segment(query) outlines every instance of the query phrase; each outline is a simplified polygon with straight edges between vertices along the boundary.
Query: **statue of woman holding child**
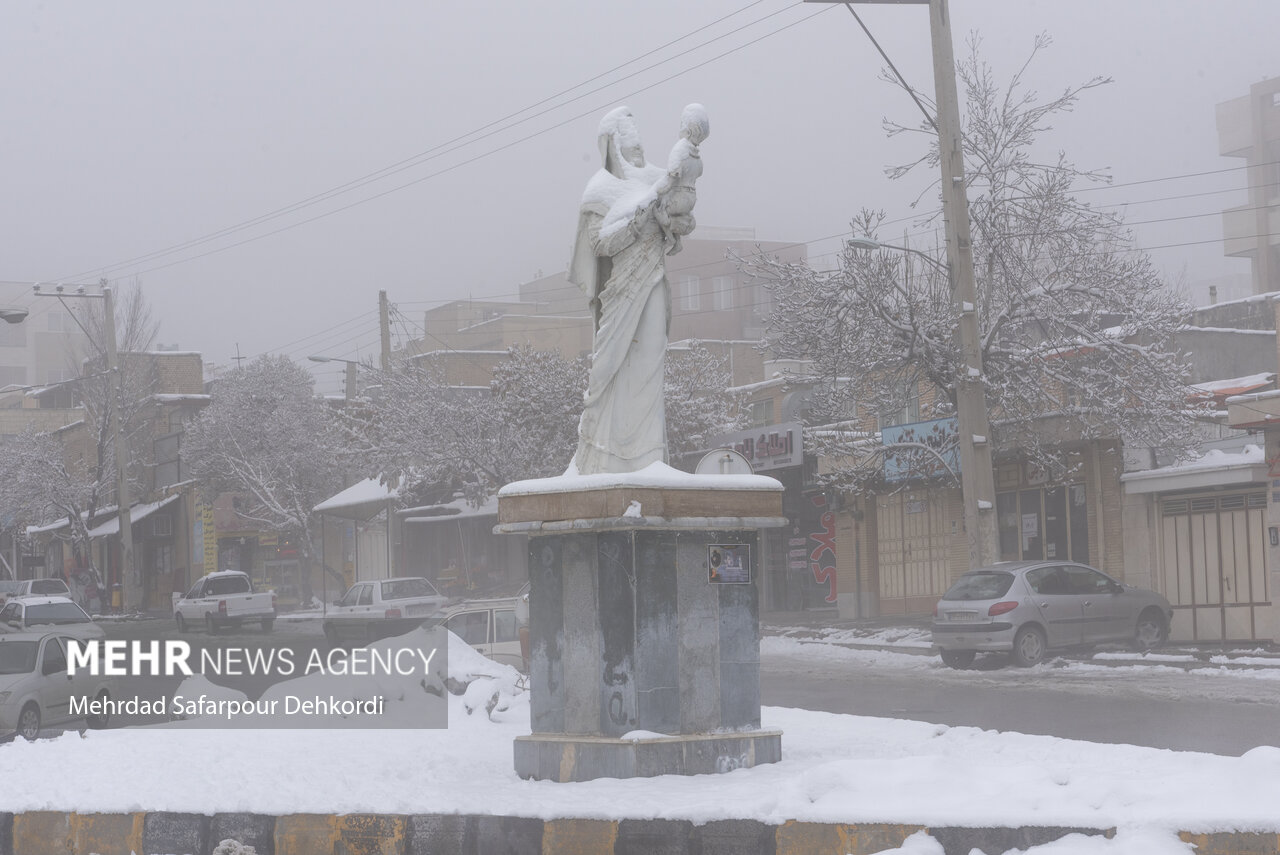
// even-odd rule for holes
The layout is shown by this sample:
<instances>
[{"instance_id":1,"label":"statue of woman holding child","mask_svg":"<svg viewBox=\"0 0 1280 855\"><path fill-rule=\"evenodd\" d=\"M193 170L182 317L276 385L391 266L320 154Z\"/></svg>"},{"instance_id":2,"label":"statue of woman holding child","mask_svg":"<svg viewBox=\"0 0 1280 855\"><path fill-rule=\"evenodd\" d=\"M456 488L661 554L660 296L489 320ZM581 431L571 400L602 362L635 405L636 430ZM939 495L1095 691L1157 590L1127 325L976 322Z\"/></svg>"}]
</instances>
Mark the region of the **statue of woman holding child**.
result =
<instances>
[{"instance_id":1,"label":"statue of woman holding child","mask_svg":"<svg viewBox=\"0 0 1280 855\"><path fill-rule=\"evenodd\" d=\"M579 428L579 445L568 473L584 474L631 472L665 460L664 360L670 316L670 292L665 273L665 255L680 252L680 237L693 231L694 182L703 170L697 146L710 132L705 110L695 103L683 111L681 132L666 170L646 163L634 118L629 108L620 107L607 114L601 122L598 139L603 167L591 177L583 194L577 235L568 277L590 298L595 320L592 367Z\"/></svg>"}]
</instances>

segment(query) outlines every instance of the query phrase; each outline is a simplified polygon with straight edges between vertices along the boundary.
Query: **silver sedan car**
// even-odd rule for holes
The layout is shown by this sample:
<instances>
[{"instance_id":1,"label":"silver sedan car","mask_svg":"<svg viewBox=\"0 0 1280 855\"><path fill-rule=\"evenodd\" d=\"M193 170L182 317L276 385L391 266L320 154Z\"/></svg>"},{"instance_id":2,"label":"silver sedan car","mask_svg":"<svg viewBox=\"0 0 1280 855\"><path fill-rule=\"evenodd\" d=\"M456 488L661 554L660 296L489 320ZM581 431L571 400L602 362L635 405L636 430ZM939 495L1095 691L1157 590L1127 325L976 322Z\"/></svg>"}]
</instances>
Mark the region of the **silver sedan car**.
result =
<instances>
[{"instance_id":1,"label":"silver sedan car","mask_svg":"<svg viewBox=\"0 0 1280 855\"><path fill-rule=\"evenodd\" d=\"M1120 583L1090 566L1060 561L1003 562L963 574L936 605L932 627L932 640L948 667L967 668L979 652L1008 653L1017 665L1026 667L1039 663L1049 651L1109 642L1126 642L1141 650L1152 649L1165 641L1173 614L1168 601L1160 594Z\"/></svg>"}]
</instances>

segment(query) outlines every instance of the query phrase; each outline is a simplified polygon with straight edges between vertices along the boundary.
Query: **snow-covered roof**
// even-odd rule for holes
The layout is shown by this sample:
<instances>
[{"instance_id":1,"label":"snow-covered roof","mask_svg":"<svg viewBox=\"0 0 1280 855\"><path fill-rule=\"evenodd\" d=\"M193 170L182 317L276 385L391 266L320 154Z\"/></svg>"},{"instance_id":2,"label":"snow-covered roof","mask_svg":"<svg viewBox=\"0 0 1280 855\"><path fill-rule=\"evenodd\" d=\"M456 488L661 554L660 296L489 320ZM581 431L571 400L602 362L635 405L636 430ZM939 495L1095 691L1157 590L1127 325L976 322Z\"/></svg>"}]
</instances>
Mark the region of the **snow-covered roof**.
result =
<instances>
[{"instance_id":1,"label":"snow-covered roof","mask_svg":"<svg viewBox=\"0 0 1280 855\"><path fill-rule=\"evenodd\" d=\"M382 511L388 503L399 497L399 488L390 487L377 478L366 478L316 505L313 509L314 512L355 519L367 519Z\"/></svg>"},{"instance_id":2,"label":"snow-covered roof","mask_svg":"<svg viewBox=\"0 0 1280 855\"><path fill-rule=\"evenodd\" d=\"M1280 292L1266 292L1266 293L1250 295L1250 296L1233 300L1214 303L1195 307L1194 311L1199 311L1207 309L1215 309L1223 306L1261 301L1268 301L1280 298Z\"/></svg>"},{"instance_id":3,"label":"snow-covered roof","mask_svg":"<svg viewBox=\"0 0 1280 855\"><path fill-rule=\"evenodd\" d=\"M208 394L196 393L187 394L175 393L159 393L152 396L152 399L158 402L163 403L202 402L208 402L212 400L212 396Z\"/></svg>"},{"instance_id":4,"label":"snow-covered roof","mask_svg":"<svg viewBox=\"0 0 1280 855\"><path fill-rule=\"evenodd\" d=\"M1121 479L1126 493L1147 493L1248 483L1267 480L1267 464L1263 449L1257 445L1249 444L1237 453L1215 449L1210 450L1193 460L1154 469L1122 474Z\"/></svg>"},{"instance_id":5,"label":"snow-covered roof","mask_svg":"<svg viewBox=\"0 0 1280 855\"><path fill-rule=\"evenodd\" d=\"M472 505L468 500L461 498L442 504L410 508L399 512L403 516L406 523L425 523L450 522L462 519L485 517L496 517L498 510L498 503L496 495L488 498L478 507Z\"/></svg>"},{"instance_id":6,"label":"snow-covered roof","mask_svg":"<svg viewBox=\"0 0 1280 855\"><path fill-rule=\"evenodd\" d=\"M146 504L136 504L130 507L130 526L179 498L180 494L174 494L158 501ZM117 515L115 518L100 524L89 530L88 535L91 539L100 537L117 535L120 530L119 519Z\"/></svg>"},{"instance_id":7,"label":"snow-covered roof","mask_svg":"<svg viewBox=\"0 0 1280 855\"><path fill-rule=\"evenodd\" d=\"M1267 329L1233 328L1213 327L1205 327L1185 325L1179 328L1179 332L1205 332L1239 334L1252 335L1262 335L1274 337L1277 330Z\"/></svg>"},{"instance_id":8,"label":"snow-covered roof","mask_svg":"<svg viewBox=\"0 0 1280 855\"><path fill-rule=\"evenodd\" d=\"M1274 380L1276 375L1268 372L1263 372L1234 378L1223 379L1194 384L1190 385L1190 389L1215 395L1237 389L1242 390L1252 389L1270 382Z\"/></svg>"}]
</instances>

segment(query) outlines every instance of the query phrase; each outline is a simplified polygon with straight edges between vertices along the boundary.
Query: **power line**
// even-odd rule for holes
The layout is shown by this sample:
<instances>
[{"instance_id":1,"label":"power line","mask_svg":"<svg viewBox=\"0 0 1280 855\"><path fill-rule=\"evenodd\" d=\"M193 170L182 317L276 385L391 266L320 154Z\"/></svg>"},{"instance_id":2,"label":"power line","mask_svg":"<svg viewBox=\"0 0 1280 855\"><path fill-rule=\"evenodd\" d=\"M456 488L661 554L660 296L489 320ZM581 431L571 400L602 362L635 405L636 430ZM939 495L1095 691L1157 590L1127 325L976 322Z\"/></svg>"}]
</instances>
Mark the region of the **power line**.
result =
<instances>
[{"instance_id":1,"label":"power line","mask_svg":"<svg viewBox=\"0 0 1280 855\"><path fill-rule=\"evenodd\" d=\"M65 281L92 274L116 270L183 251L253 227L361 188L394 174L454 152L553 112L605 89L659 67L758 24L794 7L786 7L609 83L587 91L568 100L508 124L502 123L613 73L758 5L762 0L757 1L583 82L413 156L295 203L207 235L120 262L61 278ZM183 263L242 245L346 210L435 177L534 138L603 109L596 108L450 167L286 227L175 262ZM738 51L828 10L824 9L675 74L621 97L638 94ZM166 264L144 269L143 273L174 266Z\"/></svg>"}]
</instances>

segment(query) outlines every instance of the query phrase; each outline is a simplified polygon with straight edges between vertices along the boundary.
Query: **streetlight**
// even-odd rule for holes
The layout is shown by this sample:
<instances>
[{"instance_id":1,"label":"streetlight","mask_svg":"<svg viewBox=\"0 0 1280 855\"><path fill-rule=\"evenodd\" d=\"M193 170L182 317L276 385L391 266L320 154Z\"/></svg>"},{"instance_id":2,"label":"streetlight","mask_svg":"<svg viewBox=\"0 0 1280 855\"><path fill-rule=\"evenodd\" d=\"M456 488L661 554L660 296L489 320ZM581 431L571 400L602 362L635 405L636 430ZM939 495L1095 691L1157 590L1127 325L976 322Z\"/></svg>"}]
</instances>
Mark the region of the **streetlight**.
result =
<instances>
[{"instance_id":1,"label":"streetlight","mask_svg":"<svg viewBox=\"0 0 1280 855\"><path fill-rule=\"evenodd\" d=\"M963 152L948 0L855 0L861 2L924 5L929 6L937 115L931 116L873 38L876 47L938 133L942 199L952 303L958 316L956 336L962 359L962 371L956 382L957 422L961 468L961 483L971 568L995 562L1000 554L994 507L994 487L989 421L984 388L968 203L965 188ZM805 2L841 2L867 31L848 0L805 0Z\"/></svg>"},{"instance_id":2,"label":"streetlight","mask_svg":"<svg viewBox=\"0 0 1280 855\"><path fill-rule=\"evenodd\" d=\"M876 251L883 250L893 250L916 255L946 274L950 274L950 266L939 261L926 253L910 247L885 244L879 242L869 237L856 237L845 241L848 247L855 249Z\"/></svg>"},{"instance_id":3,"label":"streetlight","mask_svg":"<svg viewBox=\"0 0 1280 855\"><path fill-rule=\"evenodd\" d=\"M340 362L345 364L345 386L344 395L347 401L353 400L356 394L356 373L359 362L340 358L317 355L309 355L308 360L319 363Z\"/></svg>"},{"instance_id":4,"label":"streetlight","mask_svg":"<svg viewBox=\"0 0 1280 855\"><path fill-rule=\"evenodd\" d=\"M29 313L27 309L22 308L16 309L0 309L0 320L10 324L17 324L25 320Z\"/></svg>"},{"instance_id":5,"label":"streetlight","mask_svg":"<svg viewBox=\"0 0 1280 855\"><path fill-rule=\"evenodd\" d=\"M100 283L101 294L89 294L83 285L76 286L75 293L65 293L63 285L55 285L54 293L42 292L40 284L33 285L35 296L62 298L66 297L100 299L104 302L104 335L108 373L114 373L116 381L115 395L108 394L108 426L113 438L113 444L116 461L118 520L121 542L121 608L125 611L132 607L140 607L141 603L133 600L133 590L140 582L134 562L131 517L131 499L127 471L128 451L121 411L124 395L123 373L120 369L114 311L114 302L112 289L103 278Z\"/></svg>"}]
</instances>

